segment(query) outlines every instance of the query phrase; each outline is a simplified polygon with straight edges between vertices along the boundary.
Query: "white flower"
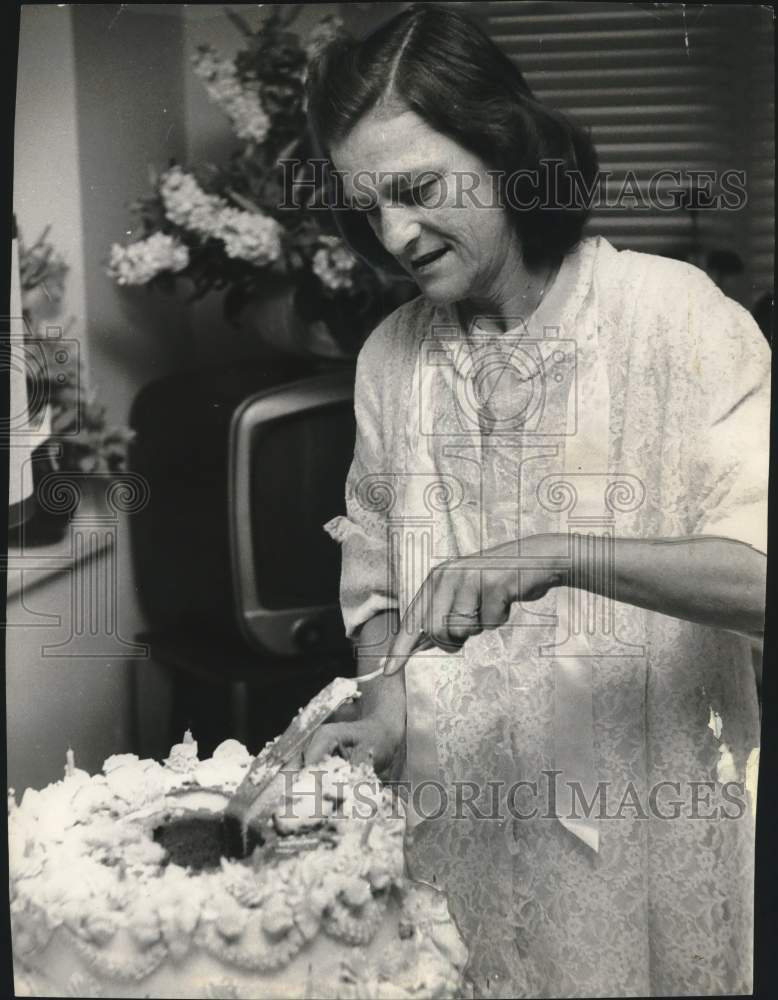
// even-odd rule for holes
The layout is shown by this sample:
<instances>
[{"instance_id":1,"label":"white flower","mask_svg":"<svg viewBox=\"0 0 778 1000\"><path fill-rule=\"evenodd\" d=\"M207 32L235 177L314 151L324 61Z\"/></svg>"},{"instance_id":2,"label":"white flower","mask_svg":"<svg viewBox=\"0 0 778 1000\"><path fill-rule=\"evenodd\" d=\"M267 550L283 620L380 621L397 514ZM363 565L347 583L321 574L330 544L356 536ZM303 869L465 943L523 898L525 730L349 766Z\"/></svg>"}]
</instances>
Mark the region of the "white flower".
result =
<instances>
[{"instance_id":1,"label":"white flower","mask_svg":"<svg viewBox=\"0 0 778 1000\"><path fill-rule=\"evenodd\" d=\"M262 106L257 88L249 88L243 85L238 77L233 61L220 58L210 46L203 46L193 58L195 72L204 82L209 96L229 117L239 138L259 143L265 140L271 121Z\"/></svg>"},{"instance_id":2,"label":"white flower","mask_svg":"<svg viewBox=\"0 0 778 1000\"><path fill-rule=\"evenodd\" d=\"M116 244L112 244L108 273L119 285L142 285L147 283L159 274L166 271L176 273L186 268L189 263L189 255L187 247L169 235L156 233L146 239L131 244L126 247Z\"/></svg>"},{"instance_id":3,"label":"white flower","mask_svg":"<svg viewBox=\"0 0 778 1000\"><path fill-rule=\"evenodd\" d=\"M160 188L167 216L172 222L208 238L222 240L227 256L261 266L277 259L281 252L281 227L275 219L260 212L248 212L229 206L223 198L205 193L191 174L184 173L180 167L173 167L163 175Z\"/></svg>"},{"instance_id":4,"label":"white flower","mask_svg":"<svg viewBox=\"0 0 778 1000\"><path fill-rule=\"evenodd\" d=\"M224 243L227 255L233 258L242 259L261 266L277 259L281 253L280 224L270 216L228 208L222 211L219 216L217 234Z\"/></svg>"},{"instance_id":5,"label":"white flower","mask_svg":"<svg viewBox=\"0 0 778 1000\"><path fill-rule=\"evenodd\" d=\"M218 213L226 206L226 202L217 196L208 194L202 190L194 176L183 171L176 165L161 175L160 192L164 204L167 218L175 224L207 236L212 235Z\"/></svg>"},{"instance_id":6,"label":"white flower","mask_svg":"<svg viewBox=\"0 0 778 1000\"><path fill-rule=\"evenodd\" d=\"M323 245L317 250L313 257L312 268L314 272L324 285L332 290L347 289L353 286L352 272L356 264L356 259L353 255L338 237L321 236L320 241Z\"/></svg>"},{"instance_id":7,"label":"white flower","mask_svg":"<svg viewBox=\"0 0 778 1000\"><path fill-rule=\"evenodd\" d=\"M344 31L344 23L342 19L333 15L328 15L321 19L309 32L305 43L306 54L309 61L314 58L333 40Z\"/></svg>"}]
</instances>

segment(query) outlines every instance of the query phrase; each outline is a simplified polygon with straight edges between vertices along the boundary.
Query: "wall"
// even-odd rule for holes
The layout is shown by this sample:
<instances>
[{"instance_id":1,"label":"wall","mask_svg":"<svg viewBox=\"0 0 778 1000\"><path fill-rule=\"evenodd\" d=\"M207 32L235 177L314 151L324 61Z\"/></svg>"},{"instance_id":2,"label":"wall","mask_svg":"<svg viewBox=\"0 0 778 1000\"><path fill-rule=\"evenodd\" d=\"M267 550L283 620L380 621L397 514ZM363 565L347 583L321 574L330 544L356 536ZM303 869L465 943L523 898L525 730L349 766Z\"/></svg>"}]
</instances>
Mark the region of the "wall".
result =
<instances>
[{"instance_id":1,"label":"wall","mask_svg":"<svg viewBox=\"0 0 778 1000\"><path fill-rule=\"evenodd\" d=\"M183 104L186 138L186 160L193 167L209 162L224 164L236 145L228 120L221 110L211 102L202 82L191 69L191 59L199 45L209 44L223 57L232 58L244 43L239 30L225 15L223 5L185 5L182 10ZM225 338L238 336L227 324L222 315L222 296L218 293L212 293L192 307L190 333L193 349L201 363L219 363ZM303 35L324 15L340 13L338 4L303 5L291 27ZM253 28L258 28L266 14L259 5L237 7L240 16Z\"/></svg>"},{"instance_id":2,"label":"wall","mask_svg":"<svg viewBox=\"0 0 778 1000\"><path fill-rule=\"evenodd\" d=\"M148 192L148 165L164 170L171 157L182 163L225 158L232 140L228 124L190 68L190 58L197 44L207 42L232 55L242 40L220 5L77 4L66 6L33 5L22 8L15 141L14 203L21 230L29 243L51 222L51 238L71 265L62 318L72 315L89 367L89 380L113 422L126 423L134 396L144 384L168 372L219 357L225 327L218 296L190 308L181 299L118 288L103 272L111 244L133 239L129 203ZM38 569L47 560L34 551L14 555L29 586L9 601L7 642L8 776L17 790L59 779L67 745L73 745L79 765L95 771L109 753L133 750L133 710L138 688L142 691L144 746L156 740L153 752L163 749L170 684L156 663L126 655L60 657L42 656L42 647L60 642L71 629L73 591L71 571L55 576ZM119 559L116 598L120 634L129 640L146 627L137 600L128 549L127 521L118 526ZM332 4L302 10L298 30L306 31L320 15L338 9ZM254 24L264 16L258 7L241 11ZM97 555L95 566L109 566L110 555ZM67 561L68 544L58 550L58 562Z\"/></svg>"},{"instance_id":3,"label":"wall","mask_svg":"<svg viewBox=\"0 0 778 1000\"><path fill-rule=\"evenodd\" d=\"M71 12L58 6L31 5L21 10L14 147L14 209L24 242L31 245L47 225L51 227L49 236L70 266L62 312L63 317L74 315L83 322L86 312L81 195L79 180L80 163L76 95L76 80Z\"/></svg>"},{"instance_id":4,"label":"wall","mask_svg":"<svg viewBox=\"0 0 778 1000\"><path fill-rule=\"evenodd\" d=\"M181 7L78 5L66 6L26 5L21 12L15 137L14 206L22 233L29 244L49 222L51 239L70 265L61 320L72 316L89 369L89 382L113 422L126 423L133 398L143 384L186 363L188 309L174 299L122 291L103 273L111 242L131 239L131 220L126 204L146 192L148 164L164 167L169 157L185 155ZM136 677L154 695L149 700L163 710L168 689L155 664L114 643L109 655L43 656L41 647L58 643L70 634L74 617L71 569L55 576L38 568L50 562L67 567L70 549L67 542L46 559L39 550L10 554L25 571L26 590L9 600L6 668L8 781L18 789L60 778L66 745L71 744L81 765L95 771L109 754L133 749L132 715ZM97 601L115 601L120 634L129 640L146 627L137 602L128 549L128 526L125 520L118 527L116 553L97 555L94 565L104 574L116 554L118 572L115 593L99 592Z\"/></svg>"},{"instance_id":5,"label":"wall","mask_svg":"<svg viewBox=\"0 0 778 1000\"><path fill-rule=\"evenodd\" d=\"M8 784L19 792L26 787L39 787L61 778L66 747L72 746L79 766L96 773L109 754L136 750L133 713L137 675L156 678L157 666L147 659L134 657L126 645L137 633L141 617L130 575L127 520L117 523L116 545L85 564L69 564L70 539L55 549L29 549L23 555L10 549L11 566L25 569L9 569L6 648L7 766ZM112 606L116 609L115 635L105 622ZM115 590L105 584L115 568ZM89 529L105 535L104 527L94 523ZM63 571L53 576L51 564L63 566ZM164 699L165 685L159 685L159 699ZM86 608L79 601L84 594L88 595Z\"/></svg>"},{"instance_id":6,"label":"wall","mask_svg":"<svg viewBox=\"0 0 778 1000\"><path fill-rule=\"evenodd\" d=\"M46 224L51 224L50 238L71 266L61 317L75 316L74 329L89 360L91 383L114 422L125 422L137 388L159 375L179 368L186 353L188 310L179 300L119 289L103 272L111 244L133 238L128 204L147 192L149 164L163 169L170 157L184 158L186 154L182 62L182 7L175 5L25 5L21 12L14 161L14 206L25 241L30 244Z\"/></svg>"},{"instance_id":7,"label":"wall","mask_svg":"<svg viewBox=\"0 0 778 1000\"><path fill-rule=\"evenodd\" d=\"M88 336L92 382L115 420L125 421L137 389L150 380L180 367L186 356L188 310L179 299L135 289L121 290L104 274L104 266L112 243L132 240L132 221L127 205L148 192L148 167L163 169L171 157L182 159L186 151L181 64L182 52L181 8L171 5L154 5L76 4L69 8L73 26L78 134Z\"/></svg>"}]
</instances>

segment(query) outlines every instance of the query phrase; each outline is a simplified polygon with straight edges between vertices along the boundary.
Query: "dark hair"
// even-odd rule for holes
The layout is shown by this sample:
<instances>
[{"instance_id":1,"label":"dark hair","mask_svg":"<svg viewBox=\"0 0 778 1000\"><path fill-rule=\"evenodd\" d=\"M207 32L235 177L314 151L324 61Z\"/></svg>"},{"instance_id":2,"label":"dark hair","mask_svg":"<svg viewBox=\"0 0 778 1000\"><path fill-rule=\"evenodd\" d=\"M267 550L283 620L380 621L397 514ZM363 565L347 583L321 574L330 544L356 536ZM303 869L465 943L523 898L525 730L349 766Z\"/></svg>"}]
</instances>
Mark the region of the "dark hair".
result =
<instances>
[{"instance_id":1,"label":"dark hair","mask_svg":"<svg viewBox=\"0 0 778 1000\"><path fill-rule=\"evenodd\" d=\"M343 139L363 116L383 101L395 100L421 117L428 125L478 156L505 181L513 175L513 196L503 199L520 239L524 260L530 270L556 263L578 243L590 206L580 192L593 189L598 173L597 155L589 134L561 114L538 103L517 66L472 20L443 5L416 4L406 9L361 40L341 36L325 48L309 67L307 90L309 123L321 157L329 162L331 145ZM335 214L342 234L355 251L375 265L397 271L398 266L373 233L363 213L340 208Z\"/></svg>"}]
</instances>

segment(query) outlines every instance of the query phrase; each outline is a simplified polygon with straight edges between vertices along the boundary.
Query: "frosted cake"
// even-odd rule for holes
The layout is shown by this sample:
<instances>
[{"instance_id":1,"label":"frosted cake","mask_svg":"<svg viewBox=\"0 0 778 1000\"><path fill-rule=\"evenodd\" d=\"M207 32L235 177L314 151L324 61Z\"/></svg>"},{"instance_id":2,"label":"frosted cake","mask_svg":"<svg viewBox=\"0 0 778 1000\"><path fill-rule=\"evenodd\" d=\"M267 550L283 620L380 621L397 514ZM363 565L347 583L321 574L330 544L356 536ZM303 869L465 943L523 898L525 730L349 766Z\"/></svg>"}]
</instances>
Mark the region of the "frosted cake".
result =
<instances>
[{"instance_id":1,"label":"frosted cake","mask_svg":"<svg viewBox=\"0 0 778 1000\"><path fill-rule=\"evenodd\" d=\"M9 792L10 897L16 995L35 996L321 998L448 998L460 996L466 952L440 892L404 878L404 817L401 803L379 784L371 768L331 757L307 770L279 775L267 795L273 805L263 829L253 829L253 851L247 860L225 858L221 817L230 794L239 785L253 759L241 743L227 739L209 759L198 760L197 744L189 733L162 764L127 754L110 756L97 776L76 768L70 752L64 779L41 790L26 789L19 805Z\"/></svg>"}]
</instances>

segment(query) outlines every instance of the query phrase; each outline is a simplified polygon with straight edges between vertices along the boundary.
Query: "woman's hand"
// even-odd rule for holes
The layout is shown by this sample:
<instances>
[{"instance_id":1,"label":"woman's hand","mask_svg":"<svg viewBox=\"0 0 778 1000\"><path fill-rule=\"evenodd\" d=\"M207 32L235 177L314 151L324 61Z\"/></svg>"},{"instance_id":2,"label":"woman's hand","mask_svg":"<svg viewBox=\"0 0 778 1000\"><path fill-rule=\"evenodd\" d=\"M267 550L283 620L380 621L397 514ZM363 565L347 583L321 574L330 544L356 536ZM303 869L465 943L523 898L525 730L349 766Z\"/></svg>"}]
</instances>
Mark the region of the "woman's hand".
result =
<instances>
[{"instance_id":1,"label":"woman's hand","mask_svg":"<svg viewBox=\"0 0 778 1000\"><path fill-rule=\"evenodd\" d=\"M473 555L444 563L431 572L409 606L396 638L387 651L384 672L388 676L402 669L413 652L433 646L456 650L470 636L506 623L512 602L537 600L553 587L565 585L672 617L735 632L759 640L764 632L766 555L746 543L724 537L700 536L638 539L548 534L536 535Z\"/></svg>"},{"instance_id":2,"label":"woman's hand","mask_svg":"<svg viewBox=\"0 0 778 1000\"><path fill-rule=\"evenodd\" d=\"M404 757L404 727L395 725L387 718L378 714L373 714L354 721L325 724L316 731L304 752L305 765L311 765L331 754L338 754L354 764L371 761L378 776L387 780L399 777Z\"/></svg>"},{"instance_id":3,"label":"woman's hand","mask_svg":"<svg viewBox=\"0 0 778 1000\"><path fill-rule=\"evenodd\" d=\"M532 536L489 549L475 555L449 560L432 570L410 604L402 621L398 635L387 652L385 674L390 675L400 671L414 652L435 646L448 650L458 649L470 637L488 629L500 627L508 620L513 602L540 600L551 588L563 582L560 568L565 566L565 538L550 534Z\"/></svg>"},{"instance_id":4,"label":"woman's hand","mask_svg":"<svg viewBox=\"0 0 778 1000\"><path fill-rule=\"evenodd\" d=\"M380 777L390 780L399 778L404 764L406 713L405 682L402 676L391 678L378 676L361 684L361 698L349 709L358 711L358 718L331 722L320 727L312 737L303 754L307 764L315 763L329 754L337 753L355 763L372 759L374 768ZM389 609L378 613L366 621L360 629L355 641L358 658L358 675L372 674L380 665L386 652L397 633L400 618L396 610Z\"/></svg>"}]
</instances>

